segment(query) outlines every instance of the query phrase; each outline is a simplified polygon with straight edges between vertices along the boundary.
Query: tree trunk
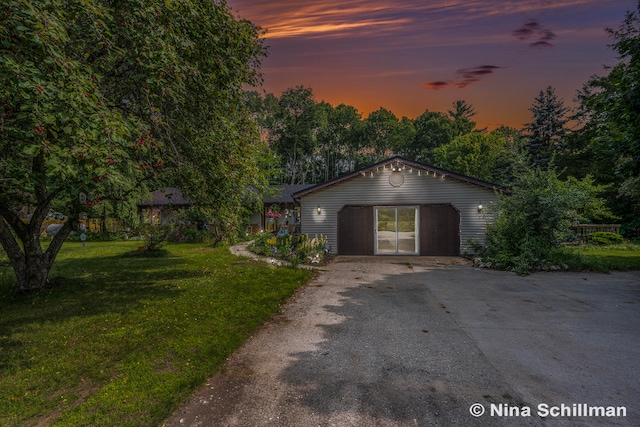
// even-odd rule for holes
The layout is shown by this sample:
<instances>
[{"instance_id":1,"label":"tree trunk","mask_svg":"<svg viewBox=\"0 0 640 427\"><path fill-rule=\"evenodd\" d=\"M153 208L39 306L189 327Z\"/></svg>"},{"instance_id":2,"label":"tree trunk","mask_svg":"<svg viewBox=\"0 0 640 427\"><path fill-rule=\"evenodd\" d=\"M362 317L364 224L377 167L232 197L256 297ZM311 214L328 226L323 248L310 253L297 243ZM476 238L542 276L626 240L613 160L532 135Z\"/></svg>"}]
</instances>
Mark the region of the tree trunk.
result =
<instances>
[{"instance_id":1,"label":"tree trunk","mask_svg":"<svg viewBox=\"0 0 640 427\"><path fill-rule=\"evenodd\" d=\"M12 263L18 284L18 289L22 292L29 292L45 288L47 284L49 272L51 268L51 263L49 262L45 253L32 253L24 257L24 262L18 263L17 265Z\"/></svg>"},{"instance_id":2,"label":"tree trunk","mask_svg":"<svg viewBox=\"0 0 640 427\"><path fill-rule=\"evenodd\" d=\"M19 291L24 292L29 292L45 288L47 284L48 276L54 261L63 243L71 232L72 221L68 220L54 237L46 251L42 251L40 239L40 228L42 221L34 221L34 223L26 224L16 217L10 219L6 222L0 215L0 241L6 252L15 274ZM13 225L12 229L23 245L19 245L7 222Z\"/></svg>"}]
</instances>

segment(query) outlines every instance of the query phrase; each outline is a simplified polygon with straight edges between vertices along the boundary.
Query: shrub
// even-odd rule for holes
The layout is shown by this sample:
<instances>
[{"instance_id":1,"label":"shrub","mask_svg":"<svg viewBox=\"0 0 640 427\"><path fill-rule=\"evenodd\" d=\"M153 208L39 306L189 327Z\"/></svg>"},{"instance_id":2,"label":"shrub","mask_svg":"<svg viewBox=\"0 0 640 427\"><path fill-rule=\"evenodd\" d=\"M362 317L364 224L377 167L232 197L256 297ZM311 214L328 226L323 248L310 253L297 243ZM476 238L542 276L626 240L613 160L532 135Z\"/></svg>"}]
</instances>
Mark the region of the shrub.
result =
<instances>
[{"instance_id":1,"label":"shrub","mask_svg":"<svg viewBox=\"0 0 640 427\"><path fill-rule=\"evenodd\" d=\"M601 245L609 245L623 243L624 239L620 234L611 232L595 232L587 235L587 242L592 244Z\"/></svg>"},{"instance_id":2,"label":"shrub","mask_svg":"<svg viewBox=\"0 0 640 427\"><path fill-rule=\"evenodd\" d=\"M295 267L302 263L317 263L325 260L327 240L325 236L317 235L311 240L306 234L280 234L278 235L263 233L256 236L252 244L248 245L248 249L259 255L268 256L275 256L280 259L288 261Z\"/></svg>"},{"instance_id":3,"label":"shrub","mask_svg":"<svg viewBox=\"0 0 640 427\"><path fill-rule=\"evenodd\" d=\"M170 227L165 225L148 225L143 228L145 247L145 252L150 252L159 251L166 242L171 232Z\"/></svg>"},{"instance_id":4,"label":"shrub","mask_svg":"<svg viewBox=\"0 0 640 427\"><path fill-rule=\"evenodd\" d=\"M525 168L518 173L510 195L502 195L497 205L497 217L493 225L489 227L487 243L489 257L497 267L509 269L520 274L528 274L534 267L546 265L550 252L571 234L571 226L575 221L588 218L598 218L609 215L604 200L595 196L603 189L594 185L592 179L588 177L580 181L571 177L566 181L561 181L553 170L542 171Z\"/></svg>"},{"instance_id":5,"label":"shrub","mask_svg":"<svg viewBox=\"0 0 640 427\"><path fill-rule=\"evenodd\" d=\"M256 254L264 256L268 256L272 254L272 245L267 242L274 237L267 233L260 233L255 236L254 241L247 248Z\"/></svg>"},{"instance_id":6,"label":"shrub","mask_svg":"<svg viewBox=\"0 0 640 427\"><path fill-rule=\"evenodd\" d=\"M292 239L290 235L286 234L279 234L276 239L276 252L279 258L289 260L290 257L293 251L292 244Z\"/></svg>"}]
</instances>

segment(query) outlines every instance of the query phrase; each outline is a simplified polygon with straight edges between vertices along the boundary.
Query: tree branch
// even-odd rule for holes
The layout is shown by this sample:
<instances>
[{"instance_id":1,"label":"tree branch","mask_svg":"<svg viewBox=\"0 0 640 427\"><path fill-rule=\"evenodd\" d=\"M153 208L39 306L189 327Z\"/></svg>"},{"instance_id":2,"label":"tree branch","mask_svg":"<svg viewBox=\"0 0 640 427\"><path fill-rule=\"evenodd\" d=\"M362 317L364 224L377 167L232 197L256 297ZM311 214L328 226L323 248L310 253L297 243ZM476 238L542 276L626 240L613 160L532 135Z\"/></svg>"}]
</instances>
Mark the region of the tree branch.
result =
<instances>
[{"instance_id":1,"label":"tree branch","mask_svg":"<svg viewBox=\"0 0 640 427\"><path fill-rule=\"evenodd\" d=\"M2 222L6 221L11 228L21 237L27 233L28 227L19 217L16 213L11 210L8 206L3 203L0 203L0 216L3 220Z\"/></svg>"},{"instance_id":2,"label":"tree branch","mask_svg":"<svg viewBox=\"0 0 640 427\"><path fill-rule=\"evenodd\" d=\"M68 237L72 230L73 221L69 218L63 225L63 227L56 233L47 249L45 253L47 257L47 262L52 263L61 247Z\"/></svg>"},{"instance_id":3,"label":"tree branch","mask_svg":"<svg viewBox=\"0 0 640 427\"><path fill-rule=\"evenodd\" d=\"M5 250L11 262L11 265L17 265L25 262L25 257L19 245L6 222L4 217L0 212L0 243Z\"/></svg>"}]
</instances>

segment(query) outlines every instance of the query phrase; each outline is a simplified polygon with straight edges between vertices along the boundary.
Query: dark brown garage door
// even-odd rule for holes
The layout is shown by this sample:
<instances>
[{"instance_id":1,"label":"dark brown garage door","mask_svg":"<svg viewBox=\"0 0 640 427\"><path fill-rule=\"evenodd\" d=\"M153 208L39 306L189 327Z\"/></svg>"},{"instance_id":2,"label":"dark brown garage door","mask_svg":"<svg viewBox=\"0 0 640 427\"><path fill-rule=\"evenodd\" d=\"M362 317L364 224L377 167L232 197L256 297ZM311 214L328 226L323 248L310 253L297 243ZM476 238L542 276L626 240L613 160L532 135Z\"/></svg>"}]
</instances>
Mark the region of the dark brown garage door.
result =
<instances>
[{"instance_id":1,"label":"dark brown garage door","mask_svg":"<svg viewBox=\"0 0 640 427\"><path fill-rule=\"evenodd\" d=\"M338 238L337 243L339 255L374 255L374 212L372 206L344 206L338 213Z\"/></svg>"},{"instance_id":2,"label":"dark brown garage door","mask_svg":"<svg viewBox=\"0 0 640 427\"><path fill-rule=\"evenodd\" d=\"M420 224L419 228L420 250L420 256L460 256L460 215L457 209L450 204L420 205ZM374 235L374 206L344 206L338 213L338 239L337 243L339 255L373 255L375 246Z\"/></svg>"},{"instance_id":3,"label":"dark brown garage door","mask_svg":"<svg viewBox=\"0 0 640 427\"><path fill-rule=\"evenodd\" d=\"M442 205L422 205L420 211L420 254L427 256L460 256L460 216L458 210L450 204L444 204Z\"/></svg>"}]
</instances>

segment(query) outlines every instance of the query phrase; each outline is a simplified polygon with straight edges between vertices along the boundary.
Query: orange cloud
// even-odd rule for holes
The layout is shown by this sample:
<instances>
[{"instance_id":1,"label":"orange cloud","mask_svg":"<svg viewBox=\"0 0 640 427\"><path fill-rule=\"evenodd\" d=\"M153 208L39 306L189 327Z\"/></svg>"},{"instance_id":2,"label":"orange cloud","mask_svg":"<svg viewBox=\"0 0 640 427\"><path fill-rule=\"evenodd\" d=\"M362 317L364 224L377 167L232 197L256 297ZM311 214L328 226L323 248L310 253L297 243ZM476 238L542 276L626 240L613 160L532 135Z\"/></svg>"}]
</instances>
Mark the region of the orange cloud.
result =
<instances>
[{"instance_id":1,"label":"orange cloud","mask_svg":"<svg viewBox=\"0 0 640 427\"><path fill-rule=\"evenodd\" d=\"M320 22L310 19L307 20L301 19L274 25L268 28L267 38L281 38L301 36L316 36L320 35L325 36L338 35L351 31L368 29L372 30L376 27L384 27L384 29L391 30L409 22L408 19L373 20L354 22L332 23L326 23Z\"/></svg>"},{"instance_id":2,"label":"orange cloud","mask_svg":"<svg viewBox=\"0 0 640 427\"><path fill-rule=\"evenodd\" d=\"M479 20L484 17L500 15L508 15L548 9L563 8L579 5L594 3L596 0L564 0L542 1L534 5L530 2L515 1L503 2L486 1L470 2L466 0L431 0L427 2L417 2L413 0L351 0L347 2L343 0L328 0L320 2L309 0L288 1L278 0L263 2L252 0L229 0L241 16L249 19L267 30L267 38L312 37L333 37L344 34L368 34L374 31L394 31L408 24L423 24L419 17L430 16L429 27L433 29L441 28L467 21Z\"/></svg>"}]
</instances>

